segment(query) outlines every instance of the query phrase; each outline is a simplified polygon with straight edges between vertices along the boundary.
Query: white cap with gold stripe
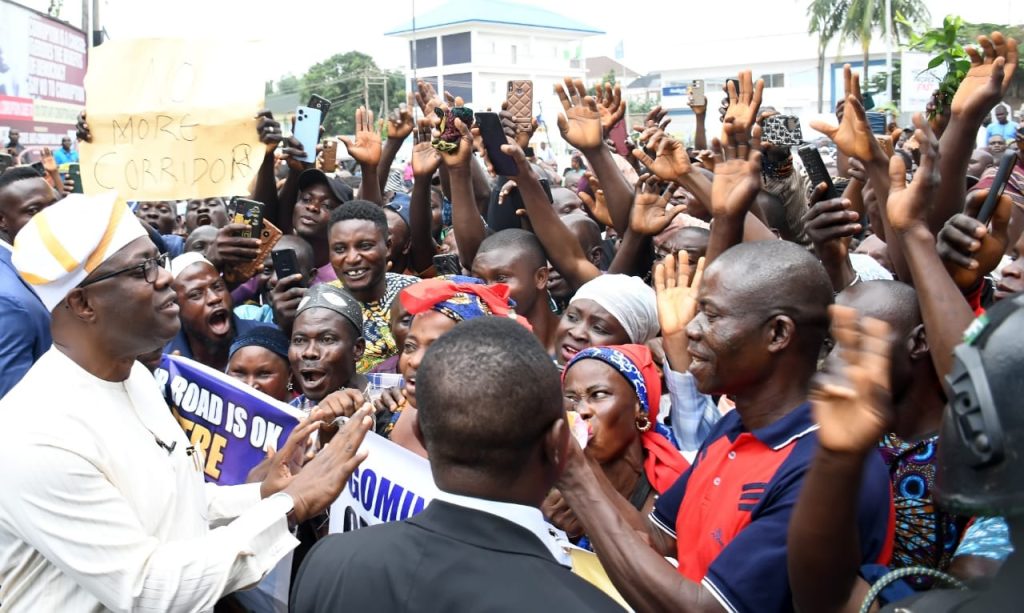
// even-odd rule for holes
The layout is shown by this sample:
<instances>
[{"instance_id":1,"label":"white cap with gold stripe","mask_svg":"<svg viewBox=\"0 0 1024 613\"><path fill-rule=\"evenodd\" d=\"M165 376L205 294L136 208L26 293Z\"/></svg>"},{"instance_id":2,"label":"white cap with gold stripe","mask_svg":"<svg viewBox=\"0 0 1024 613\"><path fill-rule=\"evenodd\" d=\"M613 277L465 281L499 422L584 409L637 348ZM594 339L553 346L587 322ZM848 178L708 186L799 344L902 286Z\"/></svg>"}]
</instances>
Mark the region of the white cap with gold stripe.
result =
<instances>
[{"instance_id":1,"label":"white cap with gold stripe","mask_svg":"<svg viewBox=\"0 0 1024 613\"><path fill-rule=\"evenodd\" d=\"M12 260L22 278L32 286L50 312L98 266L127 244L148 234L141 223L131 212L126 203L113 191L96 195L72 194L35 215L19 232L15 239Z\"/></svg>"}]
</instances>

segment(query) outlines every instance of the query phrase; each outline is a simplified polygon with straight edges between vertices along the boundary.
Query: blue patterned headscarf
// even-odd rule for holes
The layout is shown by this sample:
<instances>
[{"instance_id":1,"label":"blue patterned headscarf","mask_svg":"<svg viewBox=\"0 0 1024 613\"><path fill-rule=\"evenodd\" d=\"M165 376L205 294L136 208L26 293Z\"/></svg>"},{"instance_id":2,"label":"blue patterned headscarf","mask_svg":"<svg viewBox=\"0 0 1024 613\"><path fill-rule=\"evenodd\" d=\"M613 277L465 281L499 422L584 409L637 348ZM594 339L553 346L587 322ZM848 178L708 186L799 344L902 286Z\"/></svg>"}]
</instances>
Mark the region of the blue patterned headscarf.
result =
<instances>
[{"instance_id":1,"label":"blue patterned headscarf","mask_svg":"<svg viewBox=\"0 0 1024 613\"><path fill-rule=\"evenodd\" d=\"M632 386L639 400L643 412L650 416L650 402L647 385L643 374L634 362L622 352L617 349L606 346L586 348L577 353L566 365L564 370L568 371L574 363L584 359L597 359L608 364L625 377ZM655 417L658 411L655 407Z\"/></svg>"}]
</instances>

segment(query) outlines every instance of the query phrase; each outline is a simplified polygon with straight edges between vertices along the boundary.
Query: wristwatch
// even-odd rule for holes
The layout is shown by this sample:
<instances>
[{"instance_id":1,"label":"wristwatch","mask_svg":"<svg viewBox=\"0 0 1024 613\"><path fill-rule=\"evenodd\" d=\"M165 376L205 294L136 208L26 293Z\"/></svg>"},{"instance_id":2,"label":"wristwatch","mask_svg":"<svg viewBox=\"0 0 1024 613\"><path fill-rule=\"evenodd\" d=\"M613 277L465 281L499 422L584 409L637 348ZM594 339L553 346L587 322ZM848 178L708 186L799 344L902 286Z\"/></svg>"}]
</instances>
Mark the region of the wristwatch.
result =
<instances>
[{"instance_id":1,"label":"wristwatch","mask_svg":"<svg viewBox=\"0 0 1024 613\"><path fill-rule=\"evenodd\" d=\"M290 532L295 532L298 522L296 519L294 511L294 500L292 496L285 492L278 492L269 497L269 499L278 499L287 500L287 506L286 519L288 523L288 528Z\"/></svg>"}]
</instances>

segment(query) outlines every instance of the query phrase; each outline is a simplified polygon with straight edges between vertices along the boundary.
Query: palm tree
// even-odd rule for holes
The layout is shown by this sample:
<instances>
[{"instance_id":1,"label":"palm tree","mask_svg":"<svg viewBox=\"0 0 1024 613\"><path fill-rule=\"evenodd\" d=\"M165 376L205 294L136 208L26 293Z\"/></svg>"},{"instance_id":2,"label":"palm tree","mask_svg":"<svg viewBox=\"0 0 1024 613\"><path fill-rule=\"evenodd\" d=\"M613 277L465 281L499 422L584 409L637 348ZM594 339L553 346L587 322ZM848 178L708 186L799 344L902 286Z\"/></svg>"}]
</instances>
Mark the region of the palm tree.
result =
<instances>
[{"instance_id":1,"label":"palm tree","mask_svg":"<svg viewBox=\"0 0 1024 613\"><path fill-rule=\"evenodd\" d=\"M848 6L850 0L812 0L807 12L809 18L808 33L818 35L817 58L818 112L821 113L823 109L823 91L826 48L831 41L842 29Z\"/></svg>"},{"instance_id":2,"label":"palm tree","mask_svg":"<svg viewBox=\"0 0 1024 613\"><path fill-rule=\"evenodd\" d=\"M885 15L885 0L849 0L842 29L845 40L856 41L860 43L863 55L863 68L862 83L868 83L868 66L870 47L875 29L880 30L880 34L886 36L891 26L898 46L900 42L900 36L909 34L911 28L895 20L896 15L901 15L912 23L923 23L929 20L929 11L922 0L891 0L892 16Z\"/></svg>"}]
</instances>

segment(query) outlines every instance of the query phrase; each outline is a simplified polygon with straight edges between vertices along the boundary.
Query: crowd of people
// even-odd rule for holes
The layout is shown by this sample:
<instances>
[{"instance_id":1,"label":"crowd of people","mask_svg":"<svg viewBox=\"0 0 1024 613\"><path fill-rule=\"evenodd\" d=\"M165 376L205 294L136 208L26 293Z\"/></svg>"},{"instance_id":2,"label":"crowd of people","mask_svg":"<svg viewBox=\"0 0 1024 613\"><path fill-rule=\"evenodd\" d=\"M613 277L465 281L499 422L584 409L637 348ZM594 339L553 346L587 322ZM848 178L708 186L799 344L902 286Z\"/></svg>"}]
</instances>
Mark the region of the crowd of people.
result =
<instances>
[{"instance_id":1,"label":"crowd of people","mask_svg":"<svg viewBox=\"0 0 1024 613\"><path fill-rule=\"evenodd\" d=\"M706 147L701 106L694 150L669 134L666 112L657 107L633 130L625 157L608 138L626 112L619 91L568 78L558 86L560 134L577 152L560 175L549 150L507 110L499 113L515 175L498 175L464 102L420 82L409 103L375 124L372 111L357 110L355 136L343 139L357 172L326 172L267 111L257 117L265 157L248 195L281 235L270 249L235 219L227 198L149 202L127 193L78 194L49 151L41 153L44 173L25 160L0 174L0 479L0 608L15 611L273 611L285 604L256 597L270 572L288 579L292 611L632 610L645 611L860 611L991 611L1015 609L1024 572L1024 498L1020 370L1024 364L1024 128L1008 121L1003 99L1019 61L1016 41L995 31L968 51L972 64L949 106L874 135L863 104L858 76L847 67L835 124L812 123L840 152L831 182L814 185L795 148L766 141L764 122L777 113L747 70L728 83L721 108L724 131ZM202 463L151 375L169 354L218 370L307 416L237 487L203 483ZM427 460L440 494L413 518L328 536L327 511L367 454L360 445L370 431ZM592 580L574 562L574 552L593 551L606 581ZM413 138L410 179L391 166L407 138ZM996 174L1004 156L1014 156L1005 187ZM296 265L285 277L276 262L287 251ZM87 116L81 116L77 138L92 140ZM71 161L70 139L56 156Z\"/></svg>"}]
</instances>

